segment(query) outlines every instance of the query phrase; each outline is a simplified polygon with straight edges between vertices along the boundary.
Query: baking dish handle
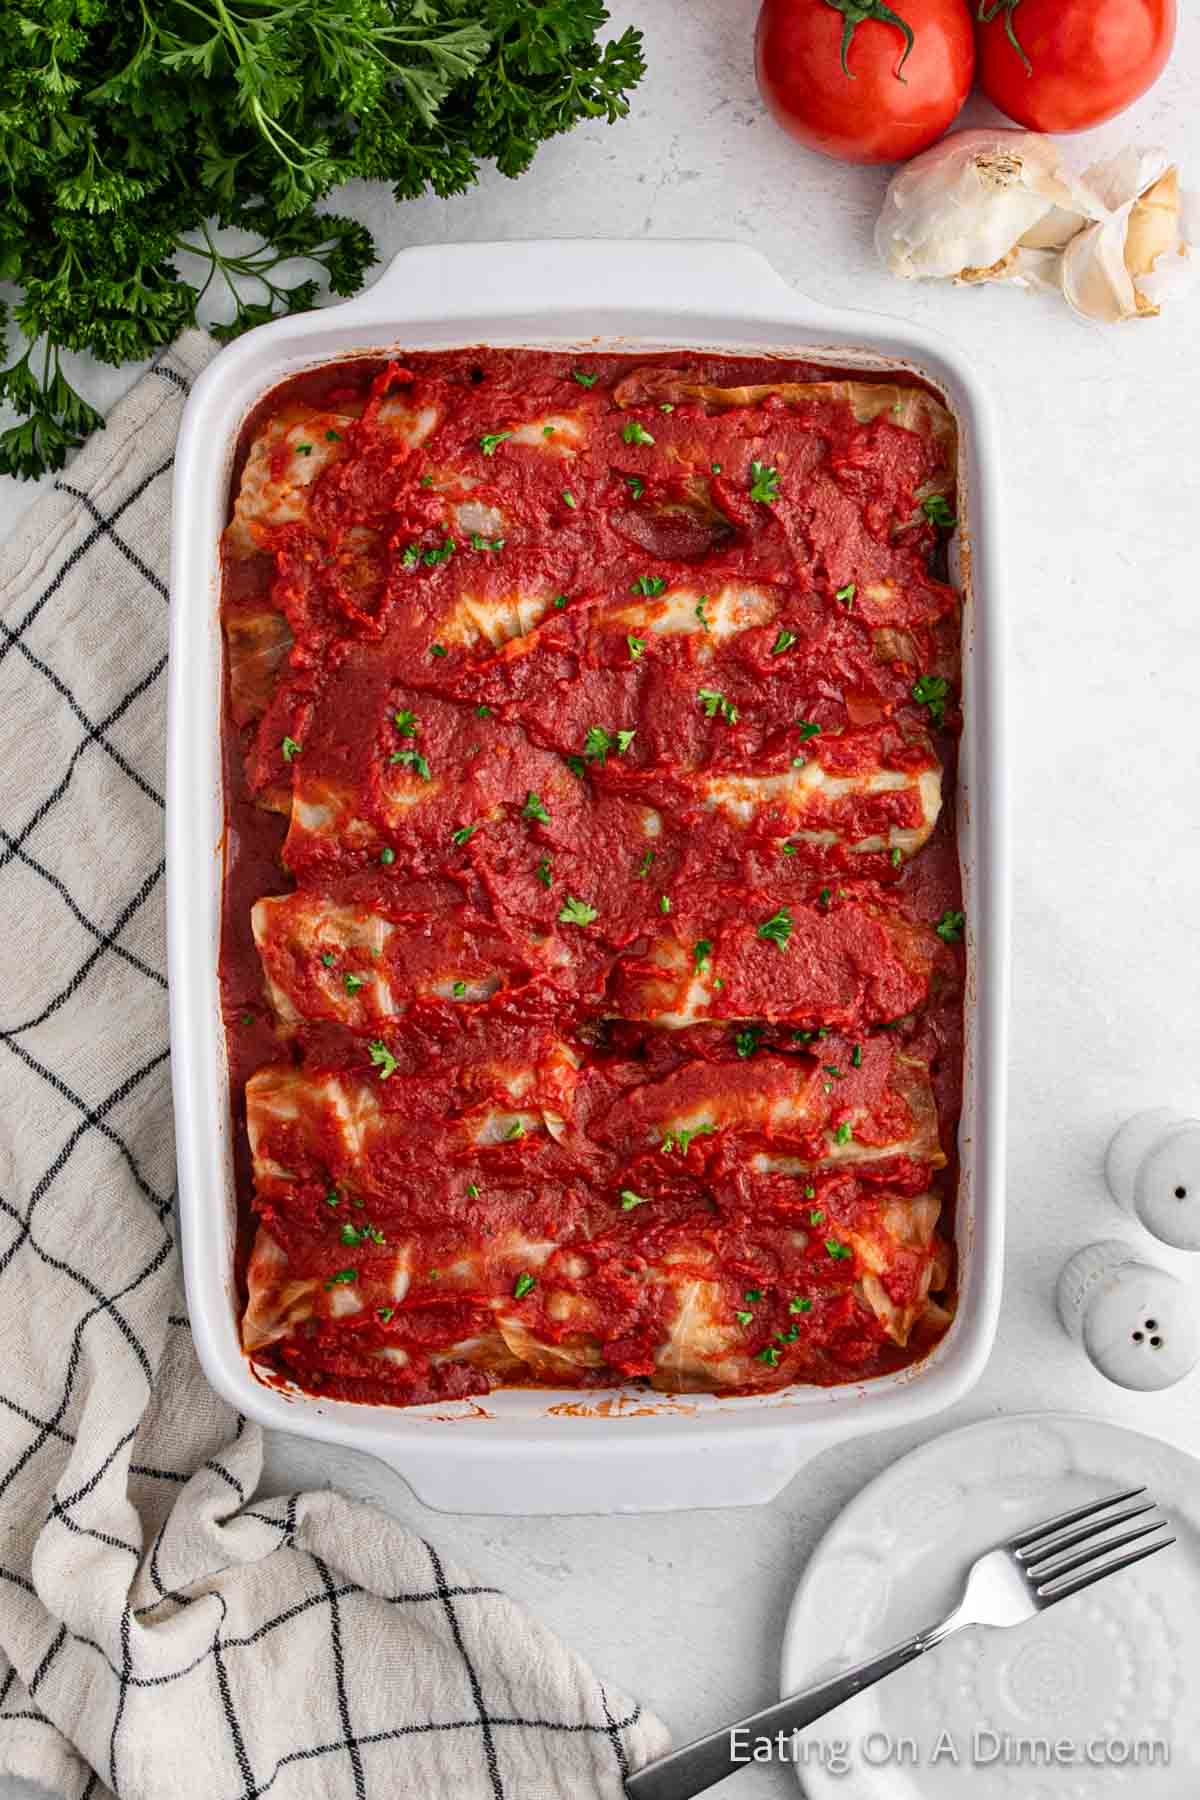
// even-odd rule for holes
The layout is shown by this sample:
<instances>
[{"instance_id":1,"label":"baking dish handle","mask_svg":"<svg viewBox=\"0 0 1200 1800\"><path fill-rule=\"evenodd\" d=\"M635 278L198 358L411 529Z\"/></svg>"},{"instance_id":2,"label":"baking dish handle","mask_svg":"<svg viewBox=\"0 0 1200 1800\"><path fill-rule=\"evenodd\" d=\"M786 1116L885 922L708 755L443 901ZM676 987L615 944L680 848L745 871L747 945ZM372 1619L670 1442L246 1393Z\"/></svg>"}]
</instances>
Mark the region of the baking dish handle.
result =
<instances>
[{"instance_id":1,"label":"baking dish handle","mask_svg":"<svg viewBox=\"0 0 1200 1800\"><path fill-rule=\"evenodd\" d=\"M456 1435L427 1445L407 1444L387 1453L370 1445L370 1451L402 1477L422 1503L437 1511L512 1516L627 1513L752 1506L771 1501L809 1461L844 1438L847 1432L790 1431L746 1437L739 1447L708 1435L697 1443L671 1433L621 1440L620 1433L598 1440L581 1435L598 1421L563 1419L556 1444L469 1441L471 1432L487 1432L489 1421L440 1422L442 1429ZM572 1434L573 1423L582 1428L579 1437Z\"/></svg>"},{"instance_id":2,"label":"baking dish handle","mask_svg":"<svg viewBox=\"0 0 1200 1800\"><path fill-rule=\"evenodd\" d=\"M393 294L405 325L428 320L443 323L478 317L482 296L491 310L506 308L510 290L518 313L531 294L553 293L555 316L579 314L581 341L605 330L605 309L669 314L673 325L691 316L707 319L769 299L780 312L814 324L823 310L789 285L760 251L745 243L708 240L549 240L496 244L476 243L418 246L399 251L368 290L315 316L340 325L358 313L378 318L381 303ZM544 332L544 317L533 328Z\"/></svg>"}]
</instances>

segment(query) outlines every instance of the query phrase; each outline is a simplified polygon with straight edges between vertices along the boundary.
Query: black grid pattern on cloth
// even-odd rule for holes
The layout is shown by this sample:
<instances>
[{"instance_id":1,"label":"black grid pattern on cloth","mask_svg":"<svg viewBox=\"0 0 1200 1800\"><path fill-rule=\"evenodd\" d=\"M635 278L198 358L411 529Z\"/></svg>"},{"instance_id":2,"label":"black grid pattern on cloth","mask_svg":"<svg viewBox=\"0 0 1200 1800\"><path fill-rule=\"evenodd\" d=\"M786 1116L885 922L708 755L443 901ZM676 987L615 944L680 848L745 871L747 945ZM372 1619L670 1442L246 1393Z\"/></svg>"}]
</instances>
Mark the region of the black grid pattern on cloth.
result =
<instances>
[{"instance_id":1,"label":"black grid pattern on cloth","mask_svg":"<svg viewBox=\"0 0 1200 1800\"><path fill-rule=\"evenodd\" d=\"M5 1105L0 1125L0 1768L29 1773L29 1731L45 1735L47 1771L73 1770L71 1799L258 1800L419 1793L423 1800L520 1800L526 1788L575 1800L620 1795L627 1772L666 1746L661 1727L632 1702L614 1700L577 1660L494 1589L453 1575L437 1552L384 1517L327 1495L253 1502L262 1457L258 1432L212 1396L197 1368L180 1304L173 1212L163 931L164 695L168 598L166 580L172 446L184 400L212 345L194 333L160 360L36 513L4 564L0 626L0 909L18 966L0 1006Z\"/></svg>"}]
</instances>

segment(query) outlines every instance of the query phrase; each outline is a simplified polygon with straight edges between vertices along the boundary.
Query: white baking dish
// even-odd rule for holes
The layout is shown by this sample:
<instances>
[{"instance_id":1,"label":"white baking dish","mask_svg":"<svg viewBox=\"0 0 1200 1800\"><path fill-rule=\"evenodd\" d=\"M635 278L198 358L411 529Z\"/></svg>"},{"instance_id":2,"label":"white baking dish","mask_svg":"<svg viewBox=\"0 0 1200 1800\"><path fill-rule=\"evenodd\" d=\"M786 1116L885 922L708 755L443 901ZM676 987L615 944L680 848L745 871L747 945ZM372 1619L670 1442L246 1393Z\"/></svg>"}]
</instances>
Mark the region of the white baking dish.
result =
<instances>
[{"instance_id":1,"label":"white baking dish","mask_svg":"<svg viewBox=\"0 0 1200 1800\"><path fill-rule=\"evenodd\" d=\"M252 1419L379 1455L432 1507L492 1513L552 1513L749 1504L769 1500L815 1452L858 1432L909 1424L960 1399L983 1370L998 1319L1002 1275L1007 917L997 452L986 400L964 362L924 331L886 318L824 309L790 289L755 250L723 242L555 242L421 248L401 253L367 294L336 307L275 323L235 341L199 377L184 414L175 467L167 825L172 1051L184 1262L195 1344L212 1385ZM967 1069L958 1219L962 1298L954 1326L928 1360L893 1376L831 1390L798 1388L756 1397L658 1396L628 1389L586 1394L506 1389L485 1400L409 1409L373 1407L286 1393L257 1380L239 1347L234 1264L235 1218L228 1087L217 978L224 827L220 747L222 649L218 625L219 543L238 428L261 394L300 369L355 353L478 344L548 347L710 348L751 353L770 351L870 369L916 368L941 390L960 423L965 716L958 813L968 921Z\"/></svg>"}]
</instances>

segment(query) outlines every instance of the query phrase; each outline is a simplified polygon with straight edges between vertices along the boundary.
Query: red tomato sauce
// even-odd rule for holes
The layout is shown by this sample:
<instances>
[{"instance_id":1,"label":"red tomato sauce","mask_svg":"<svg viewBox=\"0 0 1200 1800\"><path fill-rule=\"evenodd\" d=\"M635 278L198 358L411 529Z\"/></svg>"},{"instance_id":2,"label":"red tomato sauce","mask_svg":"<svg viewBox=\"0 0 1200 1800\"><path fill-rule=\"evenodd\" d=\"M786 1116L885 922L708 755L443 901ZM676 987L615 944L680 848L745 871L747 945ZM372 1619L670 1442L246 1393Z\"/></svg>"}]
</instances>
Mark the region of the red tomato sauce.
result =
<instances>
[{"instance_id":1,"label":"red tomato sauce","mask_svg":"<svg viewBox=\"0 0 1200 1800\"><path fill-rule=\"evenodd\" d=\"M299 376L266 396L242 429L232 494L260 480L268 501L224 543L227 840L221 973L237 1144L243 1285L256 1229L283 1254L273 1303L298 1279L314 1287L313 1312L253 1352L259 1374L333 1397L403 1404L486 1392L497 1383L757 1390L876 1377L929 1353L951 1315L964 967L954 799L959 713L959 599L946 579L945 536L920 505L942 455L932 436L828 398L727 405L669 394L672 370L711 389L851 379L817 365L683 353L645 358L476 349L338 364ZM336 1110L272 1125L263 1151L288 1178L254 1181L245 1084L266 1068L365 1099L370 1121L355 1148ZM928 1192L941 1200L934 1309L921 1316L931 1252L898 1239L871 1262L885 1219ZM478 1138L487 1107L533 1121L497 1142ZM884 1329L886 1304L918 1314L905 1343ZM256 944L250 909L264 897L285 902ZM929 836L925 784L941 770L941 808ZM707 1330L683 1342L685 1307L702 1307ZM323 944L333 917L372 924ZM359 1297L354 1311L330 1311L340 1286ZM518 1099L494 1071L525 1071ZM691 994L695 1022L670 1028Z\"/></svg>"}]
</instances>

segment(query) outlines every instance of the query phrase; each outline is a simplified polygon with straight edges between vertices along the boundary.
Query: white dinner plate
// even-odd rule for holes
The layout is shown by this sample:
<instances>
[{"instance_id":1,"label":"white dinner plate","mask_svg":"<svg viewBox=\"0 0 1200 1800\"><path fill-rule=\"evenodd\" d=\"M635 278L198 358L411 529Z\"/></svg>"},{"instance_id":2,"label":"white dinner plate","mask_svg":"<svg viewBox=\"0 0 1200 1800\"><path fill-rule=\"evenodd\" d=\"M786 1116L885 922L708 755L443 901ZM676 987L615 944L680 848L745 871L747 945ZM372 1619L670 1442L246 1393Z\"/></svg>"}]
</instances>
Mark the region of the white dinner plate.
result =
<instances>
[{"instance_id":1,"label":"white dinner plate","mask_svg":"<svg viewBox=\"0 0 1200 1800\"><path fill-rule=\"evenodd\" d=\"M1103 1494L1145 1485L1173 1523L1177 1546L1074 1597L1020 1628L966 1631L813 1726L797 1743L796 1768L808 1800L1144 1800L1196 1800L1200 1793L1200 1464L1170 1445L1094 1420L1054 1414L987 1421L938 1438L896 1463L855 1498L828 1532L806 1569L788 1618L781 1661L784 1694L844 1669L938 1621L956 1603L967 1568L978 1553L1029 1526Z\"/></svg>"}]
</instances>

